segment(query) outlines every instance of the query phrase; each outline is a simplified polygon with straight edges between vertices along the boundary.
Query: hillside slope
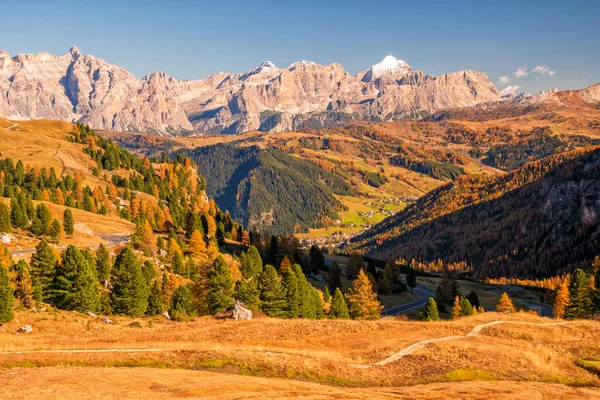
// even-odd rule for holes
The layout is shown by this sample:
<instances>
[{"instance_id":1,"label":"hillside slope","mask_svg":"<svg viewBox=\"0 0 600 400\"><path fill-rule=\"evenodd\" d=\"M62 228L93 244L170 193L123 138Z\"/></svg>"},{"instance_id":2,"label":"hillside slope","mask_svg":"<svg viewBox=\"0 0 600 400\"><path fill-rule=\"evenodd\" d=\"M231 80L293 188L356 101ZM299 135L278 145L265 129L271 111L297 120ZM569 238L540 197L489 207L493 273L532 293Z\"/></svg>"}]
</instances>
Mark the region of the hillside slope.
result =
<instances>
[{"instance_id":1,"label":"hillside slope","mask_svg":"<svg viewBox=\"0 0 600 400\"><path fill-rule=\"evenodd\" d=\"M356 239L352 246L376 258L412 258L431 261L440 259L446 262L465 262L475 268L474 276L480 279L488 277L513 276L536 278L552 276L568 272L579 266L587 266L596 254L600 253L600 149L566 153L525 165L522 169L497 177L475 175L464 177L431 192L403 211L375 226Z\"/></svg>"},{"instance_id":2,"label":"hillside slope","mask_svg":"<svg viewBox=\"0 0 600 400\"><path fill-rule=\"evenodd\" d=\"M200 147L193 150L181 150L176 154L184 154L190 157L198 164L199 172L208 176L208 195L214 198L219 207L230 212L232 217L244 222L247 227L277 234L288 234L299 229L318 226L325 217L336 218L336 213L343 209L343 205L335 198L334 194L343 195L350 194L350 187L345 181L335 174L321 169L309 162L297 159L275 149L261 149L257 146L239 147L233 145L219 144L214 146Z\"/></svg>"}]
</instances>

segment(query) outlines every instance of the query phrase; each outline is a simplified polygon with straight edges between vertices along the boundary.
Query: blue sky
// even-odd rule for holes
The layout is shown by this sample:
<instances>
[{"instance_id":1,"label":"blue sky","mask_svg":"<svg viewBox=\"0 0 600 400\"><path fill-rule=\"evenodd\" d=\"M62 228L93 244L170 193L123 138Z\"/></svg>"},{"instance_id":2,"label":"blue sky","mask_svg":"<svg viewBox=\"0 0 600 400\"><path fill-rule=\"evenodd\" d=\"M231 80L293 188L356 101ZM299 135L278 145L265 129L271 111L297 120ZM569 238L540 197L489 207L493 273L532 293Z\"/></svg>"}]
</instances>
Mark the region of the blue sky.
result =
<instances>
[{"instance_id":1,"label":"blue sky","mask_svg":"<svg viewBox=\"0 0 600 400\"><path fill-rule=\"evenodd\" d=\"M268 59L280 67L304 59L324 64L340 62L352 75L367 68L389 54L406 61L415 69L434 75L465 69L484 71L501 90L511 86L520 86L519 91L535 92L555 87L565 89L585 87L600 81L600 1L410 1L271 1L127 1L22 1L2 3L2 22L0 26L0 48L14 54L47 51L54 54L65 54L72 45L127 69L139 77L158 70L180 79L197 79L217 71L244 72Z\"/></svg>"}]
</instances>

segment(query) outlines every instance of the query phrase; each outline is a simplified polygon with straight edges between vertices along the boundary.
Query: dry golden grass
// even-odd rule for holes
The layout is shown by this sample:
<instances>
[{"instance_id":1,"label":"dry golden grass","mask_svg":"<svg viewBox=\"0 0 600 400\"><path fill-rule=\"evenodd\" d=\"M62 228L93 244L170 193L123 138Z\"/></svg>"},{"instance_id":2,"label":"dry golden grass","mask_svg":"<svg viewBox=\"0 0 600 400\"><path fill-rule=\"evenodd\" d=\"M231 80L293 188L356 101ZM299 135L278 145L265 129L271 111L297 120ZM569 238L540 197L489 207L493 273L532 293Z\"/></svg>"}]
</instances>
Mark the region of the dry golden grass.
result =
<instances>
[{"instance_id":1,"label":"dry golden grass","mask_svg":"<svg viewBox=\"0 0 600 400\"><path fill-rule=\"evenodd\" d=\"M333 387L314 383L293 381L282 379L253 377L201 371L177 370L165 370L142 368L68 368L55 367L38 369L17 368L0 372L0 386L6 399L50 400L55 399L220 399L304 399L311 400L342 399L501 399L585 399L600 398L598 390L587 388L574 388L556 384L545 384L530 382L474 382L426 384L407 387L385 388L376 387L358 388Z\"/></svg>"},{"instance_id":2,"label":"dry golden grass","mask_svg":"<svg viewBox=\"0 0 600 400\"><path fill-rule=\"evenodd\" d=\"M6 129L6 123L0 130L0 152L3 158L11 157L15 160L22 160L26 167L54 168L58 176L79 171L84 173L83 183L92 187L99 186L105 187L106 183L92 175L92 169L97 165L90 157L83 152L85 144L72 143L66 140L69 135L75 128L73 124L63 121L33 120L31 121L8 121L12 124L18 124L10 129Z\"/></svg>"},{"instance_id":3,"label":"dry golden grass","mask_svg":"<svg viewBox=\"0 0 600 400\"><path fill-rule=\"evenodd\" d=\"M436 323L404 322L389 320L367 322L353 321L320 321L261 319L246 322L216 321L210 318L201 318L185 323L174 323L160 318L140 320L146 326L140 329L130 328L130 318L115 318L117 324L107 325L81 314L66 312L35 313L19 311L14 321L4 326L6 333L0 333L0 352L17 352L41 350L106 349L165 349L159 352L119 353L26 353L4 354L0 355L0 367L37 366L78 366L99 367L108 366L155 367L181 369L206 369L267 377L283 377L344 386L398 386L452 381L463 375L455 370L478 370L484 376L503 381L530 381L576 385L598 385L598 377L574 363L581 358L597 357L600 329L599 322L579 321L568 325L546 326L503 324L485 328L479 336L432 344L390 364L364 369L351 366L379 361L419 341L453 335L464 335L477 325L494 320L552 322L529 314L504 315L491 313L455 321L444 321ZM18 335L11 334L24 324L31 324L34 330L32 334Z\"/></svg>"}]
</instances>

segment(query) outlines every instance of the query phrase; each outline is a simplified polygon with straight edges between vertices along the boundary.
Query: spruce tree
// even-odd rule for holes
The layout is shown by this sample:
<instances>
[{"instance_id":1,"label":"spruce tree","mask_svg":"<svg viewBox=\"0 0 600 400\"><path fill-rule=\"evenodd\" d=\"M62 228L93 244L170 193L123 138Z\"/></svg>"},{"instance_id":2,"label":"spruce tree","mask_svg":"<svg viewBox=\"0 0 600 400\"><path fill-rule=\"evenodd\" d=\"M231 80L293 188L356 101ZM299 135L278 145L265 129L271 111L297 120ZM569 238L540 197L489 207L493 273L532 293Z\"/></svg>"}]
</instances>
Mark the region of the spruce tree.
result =
<instances>
[{"instance_id":1,"label":"spruce tree","mask_svg":"<svg viewBox=\"0 0 600 400\"><path fill-rule=\"evenodd\" d=\"M150 285L150 284L156 277L156 268L154 264L151 260L146 260L142 265L142 273L147 284Z\"/></svg>"},{"instance_id":2,"label":"spruce tree","mask_svg":"<svg viewBox=\"0 0 600 400\"><path fill-rule=\"evenodd\" d=\"M33 234L42 235L49 233L52 216L49 209L44 203L40 203L36 208L36 216L39 220L41 225L40 226L40 232Z\"/></svg>"},{"instance_id":3,"label":"spruce tree","mask_svg":"<svg viewBox=\"0 0 600 400\"><path fill-rule=\"evenodd\" d=\"M172 317L176 320L180 319L184 316L195 316L195 308L193 298L192 291L189 286L185 285L180 286L174 291L171 299L170 310L169 310Z\"/></svg>"},{"instance_id":4,"label":"spruce tree","mask_svg":"<svg viewBox=\"0 0 600 400\"><path fill-rule=\"evenodd\" d=\"M73 215L70 209L66 208L63 214L63 229L66 234L70 236L74 234L74 220Z\"/></svg>"},{"instance_id":5,"label":"spruce tree","mask_svg":"<svg viewBox=\"0 0 600 400\"><path fill-rule=\"evenodd\" d=\"M207 294L208 309L209 313L214 314L224 311L232 305L233 301L233 286L230 269L227 263L223 257L219 255L213 263L211 268L208 271Z\"/></svg>"},{"instance_id":6,"label":"spruce tree","mask_svg":"<svg viewBox=\"0 0 600 400\"><path fill-rule=\"evenodd\" d=\"M335 319L346 319L346 320L350 318L349 313L346 302L342 293L340 289L336 287L333 297L331 301L331 306L328 314L330 318Z\"/></svg>"},{"instance_id":7,"label":"spruce tree","mask_svg":"<svg viewBox=\"0 0 600 400\"><path fill-rule=\"evenodd\" d=\"M261 310L268 316L273 317L286 317L286 305L285 294L279 277L274 267L270 265L266 265L263 270L259 278Z\"/></svg>"},{"instance_id":8,"label":"spruce tree","mask_svg":"<svg viewBox=\"0 0 600 400\"><path fill-rule=\"evenodd\" d=\"M17 228L26 229L29 223L29 219L26 213L26 208L25 210L17 199L13 198L11 201L11 222L13 226Z\"/></svg>"},{"instance_id":9,"label":"spruce tree","mask_svg":"<svg viewBox=\"0 0 600 400\"><path fill-rule=\"evenodd\" d=\"M12 321L14 317L13 306L14 301L13 292L13 288L11 287L7 268L0 264L0 323L6 323Z\"/></svg>"},{"instance_id":10,"label":"spruce tree","mask_svg":"<svg viewBox=\"0 0 600 400\"><path fill-rule=\"evenodd\" d=\"M283 277L282 282L286 301L287 305L286 310L288 318L296 318L298 314L298 303L299 301L298 284L296 276L292 269L291 264L290 267L286 268Z\"/></svg>"},{"instance_id":11,"label":"spruce tree","mask_svg":"<svg viewBox=\"0 0 600 400\"><path fill-rule=\"evenodd\" d=\"M251 245L246 253L242 253L240 258L242 263L241 267L240 267L243 277L247 279L258 276L262 271L263 266L262 259L259 252L255 246Z\"/></svg>"},{"instance_id":12,"label":"spruce tree","mask_svg":"<svg viewBox=\"0 0 600 400\"><path fill-rule=\"evenodd\" d=\"M374 292L370 281L363 269L361 269L358 274L357 278L353 282L353 293L347 296L350 302L350 313L354 319L379 319L380 313L383 308Z\"/></svg>"},{"instance_id":13,"label":"spruce tree","mask_svg":"<svg viewBox=\"0 0 600 400\"><path fill-rule=\"evenodd\" d=\"M59 243L60 241L60 237L63 231L60 222L56 219L54 219L50 227L49 233L51 240L55 243Z\"/></svg>"},{"instance_id":14,"label":"spruce tree","mask_svg":"<svg viewBox=\"0 0 600 400\"><path fill-rule=\"evenodd\" d=\"M467 296L466 298L470 303L474 309L478 309L480 305L479 299L477 294L475 291L471 291Z\"/></svg>"},{"instance_id":15,"label":"spruce tree","mask_svg":"<svg viewBox=\"0 0 600 400\"><path fill-rule=\"evenodd\" d=\"M243 278L237 281L235 285L235 298L244 304L248 308L253 311L259 311L260 307L260 292L258 288L258 278L254 277L249 279Z\"/></svg>"},{"instance_id":16,"label":"spruce tree","mask_svg":"<svg viewBox=\"0 0 600 400\"><path fill-rule=\"evenodd\" d=\"M164 294L163 296L161 285L158 280L155 280L153 285L151 287L148 302L147 314L151 316L161 314L165 311L166 308L164 302Z\"/></svg>"},{"instance_id":17,"label":"spruce tree","mask_svg":"<svg viewBox=\"0 0 600 400\"><path fill-rule=\"evenodd\" d=\"M294 264L292 268L293 271L296 276L298 289L298 317L301 318L312 319L316 317L316 313L314 308L314 304L309 290L311 286L307 280L299 264Z\"/></svg>"},{"instance_id":18,"label":"spruce tree","mask_svg":"<svg viewBox=\"0 0 600 400\"><path fill-rule=\"evenodd\" d=\"M439 321L439 315L437 305L434 299L430 297L424 309L421 313L419 318L423 321Z\"/></svg>"},{"instance_id":19,"label":"spruce tree","mask_svg":"<svg viewBox=\"0 0 600 400\"><path fill-rule=\"evenodd\" d=\"M323 299L325 303L330 303L331 299L331 295L328 287L326 286L323 293Z\"/></svg>"},{"instance_id":20,"label":"spruce tree","mask_svg":"<svg viewBox=\"0 0 600 400\"><path fill-rule=\"evenodd\" d=\"M7 205L2 202L0 202L0 232L3 233L10 233L11 231L11 224L10 211Z\"/></svg>"},{"instance_id":21,"label":"spruce tree","mask_svg":"<svg viewBox=\"0 0 600 400\"><path fill-rule=\"evenodd\" d=\"M338 288L342 289L342 282L341 278L342 276L341 269L338 263L334 262L332 266L331 270L329 274L328 285L331 293L335 293L335 289Z\"/></svg>"},{"instance_id":22,"label":"spruce tree","mask_svg":"<svg viewBox=\"0 0 600 400\"><path fill-rule=\"evenodd\" d=\"M35 300L38 302L46 301L49 297L49 293L58 263L57 259L52 249L46 240L42 239L36 247L36 251L32 256L30 263L30 270L32 278Z\"/></svg>"},{"instance_id":23,"label":"spruce tree","mask_svg":"<svg viewBox=\"0 0 600 400\"><path fill-rule=\"evenodd\" d=\"M171 271L176 274L180 275L184 275L185 271L185 267L184 262L182 255L178 252L174 252L173 257L171 261Z\"/></svg>"},{"instance_id":24,"label":"spruce tree","mask_svg":"<svg viewBox=\"0 0 600 400\"><path fill-rule=\"evenodd\" d=\"M95 312L99 311L100 307L100 293L97 281L95 269L87 256L74 246L70 245L62 255L62 261L58 266L49 292L51 304L59 308L69 310L76 310L82 312L88 311Z\"/></svg>"},{"instance_id":25,"label":"spruce tree","mask_svg":"<svg viewBox=\"0 0 600 400\"><path fill-rule=\"evenodd\" d=\"M460 316L472 316L474 312L471 304L468 299L464 298L465 297L460 297L461 311Z\"/></svg>"},{"instance_id":26,"label":"spruce tree","mask_svg":"<svg viewBox=\"0 0 600 400\"><path fill-rule=\"evenodd\" d=\"M137 317L142 316L146 311L148 304L149 289L143 274L138 260L134 252L130 247L126 247L116 258L113 268L113 277L112 281L113 289L111 297L113 308L115 313Z\"/></svg>"},{"instance_id":27,"label":"spruce tree","mask_svg":"<svg viewBox=\"0 0 600 400\"><path fill-rule=\"evenodd\" d=\"M324 315L323 300L322 302L321 292L315 288L311 286L311 290L313 306L315 311L315 318L318 319L323 319Z\"/></svg>"},{"instance_id":28,"label":"spruce tree","mask_svg":"<svg viewBox=\"0 0 600 400\"><path fill-rule=\"evenodd\" d=\"M107 281L110 279L111 269L111 264L110 255L108 251L104 245L100 244L96 252L96 269L99 282Z\"/></svg>"},{"instance_id":29,"label":"spruce tree","mask_svg":"<svg viewBox=\"0 0 600 400\"><path fill-rule=\"evenodd\" d=\"M410 289L412 294L414 288L417 286L416 275L415 270L411 268L407 271L406 278L407 285Z\"/></svg>"}]
</instances>

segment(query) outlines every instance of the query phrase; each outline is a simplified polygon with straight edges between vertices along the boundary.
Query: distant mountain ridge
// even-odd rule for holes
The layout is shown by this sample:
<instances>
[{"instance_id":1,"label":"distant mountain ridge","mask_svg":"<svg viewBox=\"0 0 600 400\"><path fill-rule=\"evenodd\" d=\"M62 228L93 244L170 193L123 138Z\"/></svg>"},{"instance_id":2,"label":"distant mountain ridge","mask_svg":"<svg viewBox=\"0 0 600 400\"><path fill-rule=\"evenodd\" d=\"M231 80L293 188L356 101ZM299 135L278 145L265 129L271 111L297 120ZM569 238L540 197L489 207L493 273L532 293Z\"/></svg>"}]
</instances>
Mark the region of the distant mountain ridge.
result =
<instances>
[{"instance_id":1,"label":"distant mountain ridge","mask_svg":"<svg viewBox=\"0 0 600 400\"><path fill-rule=\"evenodd\" d=\"M484 73L467 70L434 77L412 69L406 62L387 55L381 62L353 77L339 64L321 65L308 61L295 62L286 68L279 68L269 61L243 74L218 73L199 80L177 80L159 71L138 79L126 70L91 55L84 54L74 46L66 55L58 56L47 53L10 55L0 49L0 115L10 119L31 119L44 118L83 122L97 129L144 132L175 136L193 133L237 133L254 130L277 132L290 130L300 126L320 128L329 123L342 123L354 119L384 121L405 118L420 118L440 110L465 107L501 100L500 94Z\"/></svg>"}]
</instances>

